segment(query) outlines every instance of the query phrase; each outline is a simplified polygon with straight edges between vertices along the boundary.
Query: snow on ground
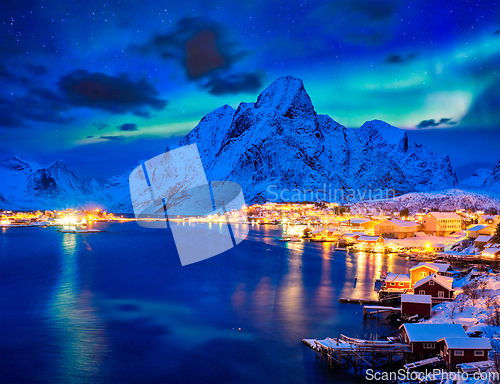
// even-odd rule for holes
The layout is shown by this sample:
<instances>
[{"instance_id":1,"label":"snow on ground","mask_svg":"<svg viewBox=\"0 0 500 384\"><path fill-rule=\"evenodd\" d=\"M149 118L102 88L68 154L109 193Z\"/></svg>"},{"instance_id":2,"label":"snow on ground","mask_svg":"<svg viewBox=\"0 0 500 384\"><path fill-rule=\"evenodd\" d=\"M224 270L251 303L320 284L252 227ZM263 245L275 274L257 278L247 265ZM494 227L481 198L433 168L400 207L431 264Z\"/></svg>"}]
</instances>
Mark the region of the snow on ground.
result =
<instances>
[{"instance_id":1,"label":"snow on ground","mask_svg":"<svg viewBox=\"0 0 500 384\"><path fill-rule=\"evenodd\" d=\"M488 274L480 275L474 279L471 279L472 273L464 278L455 281L453 285L458 294L454 301L442 303L434 307L431 318L424 322L433 323L458 323L464 326L468 334L477 331L483 332L485 336L491 338L500 332L500 275ZM477 284L474 294L469 294L466 289L471 285Z\"/></svg>"}]
</instances>

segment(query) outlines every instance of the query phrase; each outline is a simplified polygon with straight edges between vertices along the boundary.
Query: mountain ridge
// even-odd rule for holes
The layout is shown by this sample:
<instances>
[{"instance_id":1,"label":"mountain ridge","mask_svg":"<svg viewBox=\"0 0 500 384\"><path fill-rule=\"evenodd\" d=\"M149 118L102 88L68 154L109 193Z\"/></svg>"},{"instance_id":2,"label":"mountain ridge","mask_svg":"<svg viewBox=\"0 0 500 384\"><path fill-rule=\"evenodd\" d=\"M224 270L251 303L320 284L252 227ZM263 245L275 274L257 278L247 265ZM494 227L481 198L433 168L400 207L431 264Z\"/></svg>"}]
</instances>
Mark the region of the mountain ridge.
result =
<instances>
[{"instance_id":1,"label":"mountain ridge","mask_svg":"<svg viewBox=\"0 0 500 384\"><path fill-rule=\"evenodd\" d=\"M358 190L360 196L367 196L366 191L393 191L395 195L453 189L459 185L449 157L434 152L422 145L410 142L405 131L379 120L370 120L358 128L347 128L327 115L317 113L302 81L291 76L279 78L262 91L255 102L241 102L236 109L228 105L224 105L207 114L182 140L178 146L193 144L197 145L208 180L224 180L238 182L242 186L247 203L269 200L275 197L270 191L278 192L279 200L297 200L296 190L324 191L321 200L335 200L331 191L345 193L350 190ZM116 212L132 212L128 179L131 171L109 178L104 185L79 179L62 161L56 161L46 168L37 163L28 162L19 157L0 161L0 205L26 207L76 204L74 205L96 204ZM485 180L483 187L494 192L500 185L500 161L491 176Z\"/></svg>"}]
</instances>

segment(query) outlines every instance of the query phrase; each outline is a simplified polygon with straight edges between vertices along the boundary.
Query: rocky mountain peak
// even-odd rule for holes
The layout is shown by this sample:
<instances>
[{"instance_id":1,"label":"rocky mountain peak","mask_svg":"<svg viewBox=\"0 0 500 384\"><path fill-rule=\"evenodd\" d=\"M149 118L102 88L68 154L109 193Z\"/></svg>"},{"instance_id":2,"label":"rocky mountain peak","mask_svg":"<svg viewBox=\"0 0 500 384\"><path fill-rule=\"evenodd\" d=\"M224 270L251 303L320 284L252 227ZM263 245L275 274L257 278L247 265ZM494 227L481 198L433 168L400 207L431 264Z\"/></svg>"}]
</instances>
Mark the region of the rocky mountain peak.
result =
<instances>
[{"instance_id":1,"label":"rocky mountain peak","mask_svg":"<svg viewBox=\"0 0 500 384\"><path fill-rule=\"evenodd\" d=\"M312 102L307 92L304 87L302 80L291 76L285 76L277 79L260 94L255 104L255 108L264 108L276 111L286 117L293 118L299 116L308 117L315 117L315 112Z\"/></svg>"}]
</instances>

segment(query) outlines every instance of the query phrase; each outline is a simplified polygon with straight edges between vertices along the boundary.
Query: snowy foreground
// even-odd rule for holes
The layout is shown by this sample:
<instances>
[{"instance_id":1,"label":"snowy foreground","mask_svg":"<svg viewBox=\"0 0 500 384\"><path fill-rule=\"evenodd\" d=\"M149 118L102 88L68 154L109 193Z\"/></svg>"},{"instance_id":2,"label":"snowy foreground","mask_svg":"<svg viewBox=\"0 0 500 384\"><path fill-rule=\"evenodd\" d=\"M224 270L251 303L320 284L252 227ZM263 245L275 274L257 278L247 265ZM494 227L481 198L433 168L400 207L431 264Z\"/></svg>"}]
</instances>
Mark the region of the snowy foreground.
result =
<instances>
[{"instance_id":1,"label":"snowy foreground","mask_svg":"<svg viewBox=\"0 0 500 384\"><path fill-rule=\"evenodd\" d=\"M486 337L490 339L493 349L490 353L490 359L494 359L494 354L500 352L500 340L498 340L500 332L500 275L489 273L481 273L473 272L462 279L455 281L454 288L459 292L454 301L440 304L434 307L431 318L424 323L452 323L461 324L469 335L474 334L477 336L482 332L482 337ZM449 377L433 382L450 383L493 383L491 374L488 380L485 373L482 380L479 375L468 374L468 378L458 374L454 376L450 374ZM489 371L498 371L495 367Z\"/></svg>"}]
</instances>

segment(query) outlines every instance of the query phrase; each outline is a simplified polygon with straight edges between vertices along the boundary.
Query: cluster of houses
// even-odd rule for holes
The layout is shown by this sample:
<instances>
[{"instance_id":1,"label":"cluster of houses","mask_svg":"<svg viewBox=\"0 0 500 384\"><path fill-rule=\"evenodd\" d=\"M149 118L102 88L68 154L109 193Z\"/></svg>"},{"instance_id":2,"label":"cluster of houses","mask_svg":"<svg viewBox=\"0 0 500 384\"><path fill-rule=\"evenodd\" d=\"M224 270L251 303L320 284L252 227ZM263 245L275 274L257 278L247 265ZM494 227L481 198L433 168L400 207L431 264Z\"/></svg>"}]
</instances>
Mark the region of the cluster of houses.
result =
<instances>
[{"instance_id":1,"label":"cluster of houses","mask_svg":"<svg viewBox=\"0 0 500 384\"><path fill-rule=\"evenodd\" d=\"M433 254L440 252L450 251L455 245L472 244L471 253L487 260L500 258L500 245L493 244L493 235L500 222L500 215L479 215L476 223L465 226L464 219L456 212L429 212L421 216L420 221L406 220L387 217L336 217L325 225L295 224L287 224L284 233L284 238L307 238L311 241L340 242L350 245L356 250L370 252L397 252L406 251Z\"/></svg>"},{"instance_id":2,"label":"cluster of houses","mask_svg":"<svg viewBox=\"0 0 500 384\"><path fill-rule=\"evenodd\" d=\"M425 359L437 356L449 367L454 368L459 364L483 362L488 360L488 354L492 347L489 339L481 337L469 337L461 324L449 323L445 324L421 323L404 323L400 328L400 340L409 345L414 359ZM448 263L420 263L409 270L409 275L403 274L388 274L385 283L386 289L401 292L401 317L408 319L415 318L430 317L432 312L432 306L439 302L452 300L454 292L452 287L454 271Z\"/></svg>"},{"instance_id":3,"label":"cluster of houses","mask_svg":"<svg viewBox=\"0 0 500 384\"><path fill-rule=\"evenodd\" d=\"M489 339L481 337L469 337L465 331L462 325L458 324L406 323L400 327L402 340L411 347L411 351L415 358L425 358L431 356L440 356L449 367L455 367L459 364L481 362L488 360L488 354L492 347Z\"/></svg>"},{"instance_id":4,"label":"cluster of houses","mask_svg":"<svg viewBox=\"0 0 500 384\"><path fill-rule=\"evenodd\" d=\"M382 288L382 292L391 292L416 296L428 296L432 303L437 303L452 300L454 292L453 286L453 277L455 272L449 263L436 263L422 262L409 269L409 274L403 274L387 273Z\"/></svg>"},{"instance_id":5,"label":"cluster of houses","mask_svg":"<svg viewBox=\"0 0 500 384\"><path fill-rule=\"evenodd\" d=\"M77 210L68 208L64 210L58 210L32 211L24 212L2 211L0 214L0 226L4 227L15 226L27 226L40 225L44 226L57 225L70 225L85 224L94 221L106 221L121 220L122 218L115 217L115 215L99 209L89 210Z\"/></svg>"}]
</instances>

